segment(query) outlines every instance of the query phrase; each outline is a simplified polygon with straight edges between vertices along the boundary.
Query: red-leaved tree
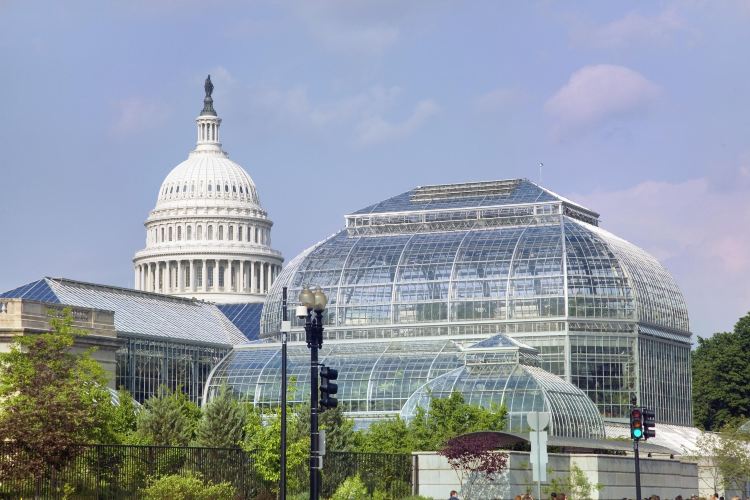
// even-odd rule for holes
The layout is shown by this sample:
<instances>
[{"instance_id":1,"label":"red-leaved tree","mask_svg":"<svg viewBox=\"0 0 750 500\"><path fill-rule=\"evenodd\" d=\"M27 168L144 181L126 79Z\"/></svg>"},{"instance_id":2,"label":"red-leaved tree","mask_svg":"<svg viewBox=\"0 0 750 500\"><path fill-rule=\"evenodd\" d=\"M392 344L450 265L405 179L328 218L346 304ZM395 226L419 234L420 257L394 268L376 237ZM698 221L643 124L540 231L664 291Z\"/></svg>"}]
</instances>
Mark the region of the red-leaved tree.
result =
<instances>
[{"instance_id":1,"label":"red-leaved tree","mask_svg":"<svg viewBox=\"0 0 750 500\"><path fill-rule=\"evenodd\" d=\"M498 450L501 444L501 436L495 433L485 432L479 432L460 436L449 440L439 454L446 457L449 464L456 473L462 490L464 490L464 483L472 473L478 474L490 481L494 480L496 475L503 472L507 468L508 460L508 455ZM464 491L465 500L470 500Z\"/></svg>"}]
</instances>

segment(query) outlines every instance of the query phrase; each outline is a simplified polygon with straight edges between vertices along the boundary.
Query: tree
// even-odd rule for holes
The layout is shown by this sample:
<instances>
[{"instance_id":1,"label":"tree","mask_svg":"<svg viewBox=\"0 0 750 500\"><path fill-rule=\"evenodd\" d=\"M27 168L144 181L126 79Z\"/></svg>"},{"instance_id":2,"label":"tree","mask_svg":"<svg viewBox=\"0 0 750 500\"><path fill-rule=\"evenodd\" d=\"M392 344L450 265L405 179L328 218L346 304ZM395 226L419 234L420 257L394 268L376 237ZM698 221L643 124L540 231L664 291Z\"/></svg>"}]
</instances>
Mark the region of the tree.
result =
<instances>
[{"instance_id":1,"label":"tree","mask_svg":"<svg viewBox=\"0 0 750 500\"><path fill-rule=\"evenodd\" d=\"M72 456L76 444L110 440L112 405L110 395L106 388L105 370L91 357L92 349L77 353L72 352L75 340L88 333L74 328L71 308L60 310L49 310L51 333L24 335L15 339L9 352L0 354L0 437L15 443L17 449L26 451L12 459L0 461L0 473L16 477L41 476L49 470L60 470Z\"/></svg>"},{"instance_id":2,"label":"tree","mask_svg":"<svg viewBox=\"0 0 750 500\"><path fill-rule=\"evenodd\" d=\"M218 395L205 406L196 431L196 445L206 447L218 447L223 448L238 447L244 438L245 424L245 409L232 395L227 386L223 386Z\"/></svg>"},{"instance_id":3,"label":"tree","mask_svg":"<svg viewBox=\"0 0 750 500\"><path fill-rule=\"evenodd\" d=\"M272 491L277 492L280 478L280 452L281 412L279 407L274 413L263 415L259 409L248 409L245 430L245 439L241 447L252 456L255 469L266 482L270 483ZM289 407L287 418L287 477L289 493L302 491L307 487L306 480L305 468L309 454L309 426L307 433L304 432L305 426L303 421L308 413L293 412Z\"/></svg>"},{"instance_id":4,"label":"tree","mask_svg":"<svg viewBox=\"0 0 750 500\"><path fill-rule=\"evenodd\" d=\"M481 431L498 431L504 429L508 411L502 406L495 406L489 409L465 402L463 395L457 391L444 398L433 398L428 409L418 408L413 419L407 423L398 417L372 423L368 429L360 432L356 439L358 451L368 452L409 453L413 451L431 451L440 450L450 439L463 434Z\"/></svg>"},{"instance_id":5,"label":"tree","mask_svg":"<svg viewBox=\"0 0 750 500\"><path fill-rule=\"evenodd\" d=\"M750 417L750 359L747 355L750 350L750 313L737 322L732 332L717 333L712 337L704 339L698 336L698 346L692 354L693 394L693 412L696 425L706 430L718 430L727 425L735 425Z\"/></svg>"},{"instance_id":6,"label":"tree","mask_svg":"<svg viewBox=\"0 0 750 500\"><path fill-rule=\"evenodd\" d=\"M118 389L117 404L112 405L108 419L109 423L109 429L108 436L103 442L107 443L122 444L130 443L132 440L137 427L137 421L139 408L129 392L123 388Z\"/></svg>"},{"instance_id":7,"label":"tree","mask_svg":"<svg viewBox=\"0 0 750 500\"><path fill-rule=\"evenodd\" d=\"M189 400L187 396L180 391L171 391L165 386L161 386L156 395L145 401L144 409L138 417L136 435L137 441L141 444L176 446L187 446L193 441L198 421L201 415L199 408Z\"/></svg>"},{"instance_id":8,"label":"tree","mask_svg":"<svg viewBox=\"0 0 750 500\"><path fill-rule=\"evenodd\" d=\"M480 432L458 436L449 440L439 452L440 455L445 456L458 477L464 500L470 500L473 496L481 498L482 492L473 492L463 486L471 475L479 476L486 481L493 481L497 475L506 470L508 463L508 455L498 451L502 441L497 434Z\"/></svg>"},{"instance_id":9,"label":"tree","mask_svg":"<svg viewBox=\"0 0 750 500\"><path fill-rule=\"evenodd\" d=\"M550 493L554 492L566 494L570 500L587 500L591 498L594 490L600 491L603 487L601 483L592 484L586 474L576 463L571 465L569 475L551 479L548 484L543 488L545 493Z\"/></svg>"},{"instance_id":10,"label":"tree","mask_svg":"<svg viewBox=\"0 0 750 500\"><path fill-rule=\"evenodd\" d=\"M747 435L733 428L727 427L719 433L707 432L702 433L696 441L695 450L687 450L689 457L698 462L708 461L704 470L708 471L714 491L725 490L744 490L745 483L750 476L750 442Z\"/></svg>"},{"instance_id":11,"label":"tree","mask_svg":"<svg viewBox=\"0 0 750 500\"><path fill-rule=\"evenodd\" d=\"M326 410L320 416L320 428L326 431L326 446L328 450L335 451L352 451L356 446L356 441L357 437L354 428L354 423L353 419L346 417L341 406L335 408Z\"/></svg>"}]
</instances>

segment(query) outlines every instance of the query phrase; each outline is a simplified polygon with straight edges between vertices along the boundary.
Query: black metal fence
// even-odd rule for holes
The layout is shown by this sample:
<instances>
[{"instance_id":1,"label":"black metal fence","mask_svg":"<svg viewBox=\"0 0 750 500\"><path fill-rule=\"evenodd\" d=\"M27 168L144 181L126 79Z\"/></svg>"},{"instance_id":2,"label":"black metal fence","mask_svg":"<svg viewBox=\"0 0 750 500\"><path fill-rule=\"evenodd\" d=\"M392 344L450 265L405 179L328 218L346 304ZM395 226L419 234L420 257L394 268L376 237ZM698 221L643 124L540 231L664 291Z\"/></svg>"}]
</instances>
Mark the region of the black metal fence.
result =
<instances>
[{"instance_id":1,"label":"black metal fence","mask_svg":"<svg viewBox=\"0 0 750 500\"><path fill-rule=\"evenodd\" d=\"M324 458L323 475L323 482L321 491L322 497L329 497L346 478L357 475L362 479L371 495L376 489L385 494L389 498L398 499L410 496L412 492L412 456L407 454L353 453L346 452L328 452Z\"/></svg>"},{"instance_id":2,"label":"black metal fence","mask_svg":"<svg viewBox=\"0 0 750 500\"><path fill-rule=\"evenodd\" d=\"M0 479L0 498L74 498L91 499L138 498L151 479L173 474L197 473L213 483L230 482L242 499L273 498L270 492L277 486L264 481L257 473L251 456L239 449L215 448L113 445L81 445L74 447L65 466L58 471L51 470L32 478L19 478L7 473L13 469L12 464L22 462L30 452L19 448L10 443L0 442L0 469L6 472ZM379 490L392 500L411 495L411 455L328 452L324 460L322 495L328 498L347 477L359 475L367 486L370 493Z\"/></svg>"}]
</instances>

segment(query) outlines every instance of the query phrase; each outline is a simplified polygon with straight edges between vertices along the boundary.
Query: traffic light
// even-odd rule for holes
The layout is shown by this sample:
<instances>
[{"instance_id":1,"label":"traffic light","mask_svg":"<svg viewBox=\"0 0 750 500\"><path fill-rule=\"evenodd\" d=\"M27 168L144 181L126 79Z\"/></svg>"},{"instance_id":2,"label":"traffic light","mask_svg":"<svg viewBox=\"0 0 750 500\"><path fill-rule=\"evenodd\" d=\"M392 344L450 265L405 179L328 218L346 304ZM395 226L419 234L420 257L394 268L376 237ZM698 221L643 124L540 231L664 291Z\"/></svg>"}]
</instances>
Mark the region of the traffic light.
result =
<instances>
[{"instance_id":1,"label":"traffic light","mask_svg":"<svg viewBox=\"0 0 750 500\"><path fill-rule=\"evenodd\" d=\"M638 441L644 437L643 420L643 416L641 408L632 408L630 415L630 431L631 439Z\"/></svg>"},{"instance_id":2,"label":"traffic light","mask_svg":"<svg viewBox=\"0 0 750 500\"><path fill-rule=\"evenodd\" d=\"M655 426L655 411L647 408L643 408L642 410L643 436L644 440L655 437L656 436L654 428Z\"/></svg>"},{"instance_id":3,"label":"traffic light","mask_svg":"<svg viewBox=\"0 0 750 500\"><path fill-rule=\"evenodd\" d=\"M338 370L325 366L321 366L320 371L320 405L324 408L335 408L339 402L334 396L338 391L338 385L334 382L338 377Z\"/></svg>"}]
</instances>

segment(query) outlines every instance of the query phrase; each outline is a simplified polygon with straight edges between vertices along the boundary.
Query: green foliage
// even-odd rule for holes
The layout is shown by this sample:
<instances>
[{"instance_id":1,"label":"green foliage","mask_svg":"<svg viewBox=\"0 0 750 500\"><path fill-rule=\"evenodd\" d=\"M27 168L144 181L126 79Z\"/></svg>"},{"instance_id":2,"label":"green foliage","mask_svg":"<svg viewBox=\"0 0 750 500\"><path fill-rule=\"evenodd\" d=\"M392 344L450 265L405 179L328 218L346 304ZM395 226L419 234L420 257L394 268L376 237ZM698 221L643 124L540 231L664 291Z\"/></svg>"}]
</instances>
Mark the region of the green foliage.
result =
<instances>
[{"instance_id":1,"label":"green foliage","mask_svg":"<svg viewBox=\"0 0 750 500\"><path fill-rule=\"evenodd\" d=\"M182 446L188 446L194 439L198 421L201 415L200 409L188 399L187 395L179 391L172 392L165 386L160 386L158 394L145 401L145 411L141 412L137 421L136 438L139 444Z\"/></svg>"},{"instance_id":2,"label":"green foliage","mask_svg":"<svg viewBox=\"0 0 750 500\"><path fill-rule=\"evenodd\" d=\"M714 484L708 484L710 488L716 491L723 490L740 490L744 488L746 479L750 476L750 457L747 452L750 442L747 434L726 426L720 433L703 432L696 441L696 448L688 452L688 457L696 461L711 460L715 467L707 467L703 469L711 476L707 479Z\"/></svg>"},{"instance_id":3,"label":"green foliage","mask_svg":"<svg viewBox=\"0 0 750 500\"><path fill-rule=\"evenodd\" d=\"M343 481L329 500L368 500L372 499L368 492L367 487L359 476L352 476Z\"/></svg>"},{"instance_id":4,"label":"green foliage","mask_svg":"<svg viewBox=\"0 0 750 500\"><path fill-rule=\"evenodd\" d=\"M750 350L750 313L737 322L732 332L717 333L712 337L704 339L698 336L698 346L692 353L693 397L693 412L696 425L706 430L717 430L729 425L735 425L750 418L750 359L747 355Z\"/></svg>"},{"instance_id":5,"label":"green foliage","mask_svg":"<svg viewBox=\"0 0 750 500\"><path fill-rule=\"evenodd\" d=\"M123 388L118 389L118 396L119 404L111 406L109 418L109 433L110 439L108 442L115 444L128 444L133 440L133 436L136 430L139 408L129 392Z\"/></svg>"},{"instance_id":6,"label":"green foliage","mask_svg":"<svg viewBox=\"0 0 750 500\"><path fill-rule=\"evenodd\" d=\"M280 474L281 412L279 407L274 413L263 415L258 409L248 409L245 427L245 439L240 446L253 457L255 469L265 481L271 484L275 491L279 482ZM304 471L309 453L309 432L304 432L305 427L303 422L306 414L288 411L287 426L287 475L288 493L294 493L307 487Z\"/></svg>"},{"instance_id":7,"label":"green foliage","mask_svg":"<svg viewBox=\"0 0 750 500\"><path fill-rule=\"evenodd\" d=\"M204 480L198 475L185 474L187 475L173 475L165 476L150 482L149 486L141 491L142 497L148 500L231 500L237 498L238 494L234 487L228 482L215 484Z\"/></svg>"},{"instance_id":8,"label":"green foliage","mask_svg":"<svg viewBox=\"0 0 750 500\"><path fill-rule=\"evenodd\" d=\"M462 394L454 391L448 398L432 398L429 410L418 408L415 416L408 424L398 417L373 423L366 431L361 431L357 439L357 452L408 453L415 451L431 451L440 450L451 438L468 433L482 431L495 431L504 429L507 417L507 410L501 406L496 406L489 409L466 403Z\"/></svg>"},{"instance_id":9,"label":"green foliage","mask_svg":"<svg viewBox=\"0 0 750 500\"><path fill-rule=\"evenodd\" d=\"M376 421L370 424L369 428L359 432L359 437L357 441L357 451L361 452L376 453L409 453L415 449L413 437L410 433L410 429L406 422L398 417Z\"/></svg>"},{"instance_id":10,"label":"green foliage","mask_svg":"<svg viewBox=\"0 0 750 500\"><path fill-rule=\"evenodd\" d=\"M205 406L196 431L196 442L197 446L228 448L238 446L244 440L245 414L245 409L232 395L227 386L223 386L216 398Z\"/></svg>"},{"instance_id":11,"label":"green foliage","mask_svg":"<svg viewBox=\"0 0 750 500\"><path fill-rule=\"evenodd\" d=\"M572 464L569 475L551 479L547 485L543 487L543 492L548 493L556 492L559 496L560 493L565 493L570 500L587 500L591 498L593 491L600 491L604 486L598 483L594 484L591 483L583 470L575 464Z\"/></svg>"},{"instance_id":12,"label":"green foliage","mask_svg":"<svg viewBox=\"0 0 750 500\"><path fill-rule=\"evenodd\" d=\"M357 433L354 430L354 421L344 415L343 409L340 406L333 409L328 409L320 415L320 428L326 430L326 446L328 450L335 451L352 451L356 446Z\"/></svg>"},{"instance_id":13,"label":"green foliage","mask_svg":"<svg viewBox=\"0 0 750 500\"><path fill-rule=\"evenodd\" d=\"M49 468L59 470L66 464L71 455L74 444L92 442L109 442L113 440L110 419L112 412L111 398L106 388L106 376L102 366L91 357L93 349L76 353L71 351L76 339L87 334L73 327L73 317L69 307L61 311L49 310L51 333L22 335L15 339L9 352L0 354L0 434L3 440L14 441L21 448L32 451L11 461L3 461L0 473L15 477L38 475Z\"/></svg>"}]
</instances>

